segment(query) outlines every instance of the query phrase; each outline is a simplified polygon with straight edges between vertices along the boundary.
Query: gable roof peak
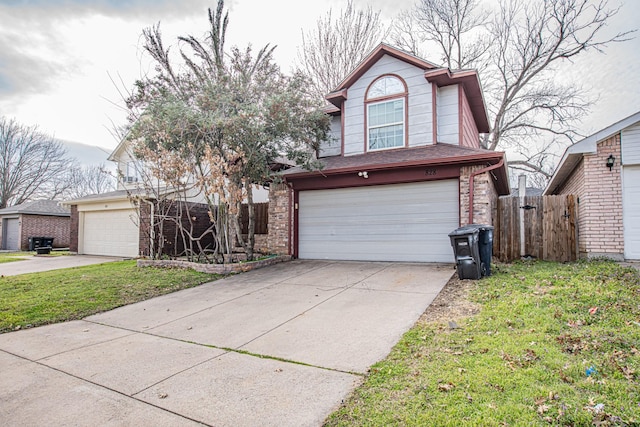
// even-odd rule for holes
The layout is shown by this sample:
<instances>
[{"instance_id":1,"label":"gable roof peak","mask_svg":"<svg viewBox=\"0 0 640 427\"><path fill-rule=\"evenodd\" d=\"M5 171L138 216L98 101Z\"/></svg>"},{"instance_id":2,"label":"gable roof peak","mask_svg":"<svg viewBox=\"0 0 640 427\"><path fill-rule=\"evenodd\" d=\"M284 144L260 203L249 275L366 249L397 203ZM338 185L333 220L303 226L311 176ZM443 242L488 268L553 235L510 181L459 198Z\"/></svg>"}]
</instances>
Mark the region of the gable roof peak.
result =
<instances>
[{"instance_id":1,"label":"gable roof peak","mask_svg":"<svg viewBox=\"0 0 640 427\"><path fill-rule=\"evenodd\" d=\"M383 43L381 43L365 56L365 57L356 67L331 93L338 92L350 86L356 81L373 65L381 58L385 55L387 55L406 62L424 70L434 69L442 67L418 57L410 53Z\"/></svg>"}]
</instances>

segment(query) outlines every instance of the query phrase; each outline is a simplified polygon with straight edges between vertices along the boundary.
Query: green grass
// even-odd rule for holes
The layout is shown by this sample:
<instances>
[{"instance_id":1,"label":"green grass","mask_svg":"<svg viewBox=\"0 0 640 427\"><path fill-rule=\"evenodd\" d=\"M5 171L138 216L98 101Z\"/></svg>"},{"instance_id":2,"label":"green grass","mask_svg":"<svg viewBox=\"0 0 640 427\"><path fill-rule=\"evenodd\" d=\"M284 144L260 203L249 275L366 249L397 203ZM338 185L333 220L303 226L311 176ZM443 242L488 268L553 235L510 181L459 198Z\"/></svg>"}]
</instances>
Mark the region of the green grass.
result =
<instances>
[{"instance_id":1,"label":"green grass","mask_svg":"<svg viewBox=\"0 0 640 427\"><path fill-rule=\"evenodd\" d=\"M93 314L160 295L195 286L221 277L185 269L138 268L134 260L109 263L0 278L0 332L5 332L21 328L77 319Z\"/></svg>"},{"instance_id":2,"label":"green grass","mask_svg":"<svg viewBox=\"0 0 640 427\"><path fill-rule=\"evenodd\" d=\"M26 259L31 256L36 255L36 251L27 252L26 250L22 252L12 252L0 253L0 264L5 263L19 261ZM66 251L53 251L49 254L45 255L38 255L41 256L63 256L70 255L70 252L65 250Z\"/></svg>"},{"instance_id":3,"label":"green grass","mask_svg":"<svg viewBox=\"0 0 640 427\"><path fill-rule=\"evenodd\" d=\"M6 253L0 253L0 264L5 263L19 261L23 260L28 257L34 254L36 252L30 253L32 252L8 252Z\"/></svg>"},{"instance_id":4,"label":"green grass","mask_svg":"<svg viewBox=\"0 0 640 427\"><path fill-rule=\"evenodd\" d=\"M453 319L462 327L452 330L445 324L420 322L406 334L386 359L373 366L363 385L357 389L345 404L326 421L327 426L384 426L393 425L438 426L543 426L640 425L640 288L637 270L606 261L567 263L518 263L499 267L496 275L474 283L469 299L480 306L479 314L465 319ZM587 375L588 368L594 368L594 373Z\"/></svg>"}]
</instances>

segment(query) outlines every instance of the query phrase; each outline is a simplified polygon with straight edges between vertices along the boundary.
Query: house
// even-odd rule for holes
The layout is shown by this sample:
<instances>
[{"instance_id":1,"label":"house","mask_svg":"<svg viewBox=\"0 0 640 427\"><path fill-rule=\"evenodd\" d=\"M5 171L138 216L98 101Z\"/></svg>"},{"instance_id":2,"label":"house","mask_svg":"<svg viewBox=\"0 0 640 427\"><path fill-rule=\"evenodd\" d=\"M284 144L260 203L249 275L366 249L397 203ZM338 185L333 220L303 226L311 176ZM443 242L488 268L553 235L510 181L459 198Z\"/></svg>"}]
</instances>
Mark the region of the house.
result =
<instances>
[{"instance_id":1,"label":"house","mask_svg":"<svg viewBox=\"0 0 640 427\"><path fill-rule=\"evenodd\" d=\"M640 111L599 131L567 148L545 190L544 195L573 194L577 196L578 208L578 250L581 257L603 256L615 259L640 259Z\"/></svg>"},{"instance_id":2,"label":"house","mask_svg":"<svg viewBox=\"0 0 640 427\"><path fill-rule=\"evenodd\" d=\"M24 203L0 210L0 249L7 250L29 250L29 237L53 237L53 246L61 248L69 246L70 220L70 213L69 209L60 205L56 200L38 200Z\"/></svg>"},{"instance_id":3,"label":"house","mask_svg":"<svg viewBox=\"0 0 640 427\"><path fill-rule=\"evenodd\" d=\"M330 105L332 139L317 151L322 170L309 171L296 167L283 172L284 184L272 186L269 223L269 245L272 251L290 254L298 258L382 261L453 262L453 254L448 233L468 223L492 223L496 213L498 196L509 194L505 154L480 148L480 134L489 132L487 113L477 72L472 70L454 71L440 67L382 43L326 97Z\"/></svg>"},{"instance_id":4,"label":"house","mask_svg":"<svg viewBox=\"0 0 640 427\"><path fill-rule=\"evenodd\" d=\"M144 163L134 157L131 151L131 142L124 138L109 156L108 160L117 163L118 187L116 191L89 196L65 202L71 212L70 251L83 254L130 257L147 256L153 251L155 232L150 226L158 216L156 203L158 198L172 198L172 191L160 185L155 186L158 194L150 194L144 189L143 181L150 178L144 167ZM195 233L206 230L210 225L208 206L199 191L194 189L189 195L190 216L194 217ZM175 250L180 251L181 241L177 237L175 226L170 224L164 227L164 246L168 251ZM258 203L268 201L268 191L262 188L254 191L254 201Z\"/></svg>"}]
</instances>

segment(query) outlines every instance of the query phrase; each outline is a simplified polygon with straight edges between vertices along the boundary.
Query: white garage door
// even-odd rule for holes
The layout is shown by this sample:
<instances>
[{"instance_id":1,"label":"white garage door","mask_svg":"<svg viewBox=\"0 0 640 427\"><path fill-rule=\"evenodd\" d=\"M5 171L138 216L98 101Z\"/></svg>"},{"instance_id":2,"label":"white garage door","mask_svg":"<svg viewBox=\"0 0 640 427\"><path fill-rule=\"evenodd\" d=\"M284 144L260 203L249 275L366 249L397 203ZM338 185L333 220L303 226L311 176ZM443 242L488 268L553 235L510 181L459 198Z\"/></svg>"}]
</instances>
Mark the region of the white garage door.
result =
<instances>
[{"instance_id":1,"label":"white garage door","mask_svg":"<svg viewBox=\"0 0 640 427\"><path fill-rule=\"evenodd\" d=\"M453 262L453 253L448 234L459 226L458 179L428 182L327 190L302 191L299 195L299 257L305 259L319 259L385 261Z\"/></svg>"},{"instance_id":2,"label":"white garage door","mask_svg":"<svg viewBox=\"0 0 640 427\"><path fill-rule=\"evenodd\" d=\"M81 249L83 254L118 256L134 257L138 256L139 238L138 226L137 225L138 218L135 210L131 209L123 209L121 210L113 210L84 212L83 245Z\"/></svg>"},{"instance_id":3,"label":"white garage door","mask_svg":"<svg viewBox=\"0 0 640 427\"><path fill-rule=\"evenodd\" d=\"M9 218L4 220L4 249L9 250L19 250L19 218Z\"/></svg>"},{"instance_id":4,"label":"white garage door","mask_svg":"<svg viewBox=\"0 0 640 427\"><path fill-rule=\"evenodd\" d=\"M640 259L640 165L636 166L625 166L623 169L623 214L624 236L624 255L626 259Z\"/></svg>"}]
</instances>

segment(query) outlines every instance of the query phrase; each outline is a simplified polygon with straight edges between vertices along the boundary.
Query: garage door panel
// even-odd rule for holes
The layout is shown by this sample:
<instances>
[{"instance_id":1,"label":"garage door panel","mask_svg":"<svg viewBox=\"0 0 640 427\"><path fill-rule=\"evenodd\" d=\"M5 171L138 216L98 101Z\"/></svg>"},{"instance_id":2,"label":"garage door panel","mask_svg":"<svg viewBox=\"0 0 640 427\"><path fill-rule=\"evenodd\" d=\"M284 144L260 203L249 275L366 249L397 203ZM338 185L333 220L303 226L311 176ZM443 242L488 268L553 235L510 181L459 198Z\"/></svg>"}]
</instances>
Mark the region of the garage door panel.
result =
<instances>
[{"instance_id":1,"label":"garage door panel","mask_svg":"<svg viewBox=\"0 0 640 427\"><path fill-rule=\"evenodd\" d=\"M137 224L137 214L135 210L131 209L121 209L119 210L111 210L91 212L84 212L83 242L82 253L86 254L97 255L119 256L134 257L138 256L139 248L139 230Z\"/></svg>"},{"instance_id":2,"label":"garage door panel","mask_svg":"<svg viewBox=\"0 0 640 427\"><path fill-rule=\"evenodd\" d=\"M4 232L5 234L4 238L5 242L5 249L10 250L14 250L16 251L20 249L20 245L19 222L19 218L9 218L4 220L5 226Z\"/></svg>"},{"instance_id":3,"label":"garage door panel","mask_svg":"<svg viewBox=\"0 0 640 427\"><path fill-rule=\"evenodd\" d=\"M624 256L628 259L640 259L640 166L624 166L623 171L623 214L624 236Z\"/></svg>"},{"instance_id":4,"label":"garage door panel","mask_svg":"<svg viewBox=\"0 0 640 427\"><path fill-rule=\"evenodd\" d=\"M448 233L459 226L458 180L432 182L301 192L299 196L299 257L304 258L333 259L346 260L452 262L452 253Z\"/></svg>"}]
</instances>

